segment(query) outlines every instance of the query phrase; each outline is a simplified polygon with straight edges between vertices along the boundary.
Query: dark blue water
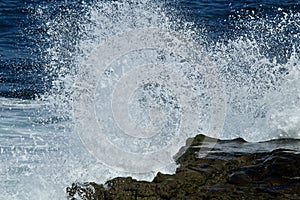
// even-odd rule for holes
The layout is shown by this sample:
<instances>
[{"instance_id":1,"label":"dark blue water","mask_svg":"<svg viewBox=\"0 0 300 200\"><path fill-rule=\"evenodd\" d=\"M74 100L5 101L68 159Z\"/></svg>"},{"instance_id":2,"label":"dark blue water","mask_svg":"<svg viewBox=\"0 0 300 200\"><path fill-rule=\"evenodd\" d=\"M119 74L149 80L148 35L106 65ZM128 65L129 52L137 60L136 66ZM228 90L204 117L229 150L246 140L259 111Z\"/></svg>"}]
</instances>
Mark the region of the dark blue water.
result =
<instances>
[{"instance_id":1,"label":"dark blue water","mask_svg":"<svg viewBox=\"0 0 300 200\"><path fill-rule=\"evenodd\" d=\"M1 84L0 95L6 97L33 98L37 94L43 91L45 86L42 81L43 73L42 64L38 61L40 61L39 55L35 54L36 50L36 46L30 37L30 33L35 27L29 16L30 14L25 1L1 1L0 6L0 60L1 64L0 73L1 78L0 79Z\"/></svg>"},{"instance_id":2,"label":"dark blue water","mask_svg":"<svg viewBox=\"0 0 300 200\"><path fill-rule=\"evenodd\" d=\"M71 46L76 43L79 37L77 28L79 19L75 15L79 16L85 11L82 8L82 1L48 1L11 0L0 2L0 90L0 96L6 97L29 98L34 98L48 91L51 87L51 82L56 75L53 72L50 76L46 69L51 61L47 59L47 52L44 50L55 42L47 36L47 26L36 17L37 7L44 5L47 9L43 11L51 18L59 20L69 18L70 22L69 27L55 27L64 35L64 41L65 55L60 55L59 59L66 65L70 52L75 51ZM165 1L165 10L170 13L171 17L181 19L184 21L194 22L194 26L205 28L207 31L206 35L212 42L231 39L248 32L251 26L244 26L245 21L254 21L261 18L270 19L274 19L274 24L279 23L277 20L285 13L297 13L300 9L300 1L288 1L270 0L258 1L254 0L242 1L216 0L217 1L205 0L185 0L183 1ZM274 37L268 35L268 30L260 29L256 36L261 39L264 38L275 47L268 54L275 54L280 51L280 55L285 54L291 44L299 41L285 39L285 41L280 41L280 36ZM299 32L299 27L291 27L283 32L279 33L283 36Z\"/></svg>"},{"instance_id":3,"label":"dark blue water","mask_svg":"<svg viewBox=\"0 0 300 200\"><path fill-rule=\"evenodd\" d=\"M76 10L75 2L66 1L66 3L58 1L32 1L13 0L9 1L0 1L0 61L1 65L0 70L0 96L7 97L11 97L25 99L33 99L46 92L51 88L51 83L57 75L53 74L50 75L48 70L45 70L51 61L47 59L47 55L46 48L53 45L46 34L47 28L44 21L40 21L36 16L36 9L40 6L47 6L47 14L51 13L52 17L58 17L60 14L67 18L69 14L64 11L67 7L71 7ZM72 35L71 34L66 43L66 45L71 45L72 39ZM73 27L69 27L70 30L75 28Z\"/></svg>"}]
</instances>

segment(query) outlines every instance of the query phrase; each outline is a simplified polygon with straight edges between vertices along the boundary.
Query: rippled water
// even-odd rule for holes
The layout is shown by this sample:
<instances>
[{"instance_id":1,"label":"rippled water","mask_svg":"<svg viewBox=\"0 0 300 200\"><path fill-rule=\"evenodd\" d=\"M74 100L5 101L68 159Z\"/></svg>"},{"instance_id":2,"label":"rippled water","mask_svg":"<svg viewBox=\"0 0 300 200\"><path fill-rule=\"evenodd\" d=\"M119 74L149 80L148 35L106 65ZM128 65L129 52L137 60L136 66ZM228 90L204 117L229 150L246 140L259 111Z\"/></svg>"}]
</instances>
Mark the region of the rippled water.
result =
<instances>
[{"instance_id":1,"label":"rippled water","mask_svg":"<svg viewBox=\"0 0 300 200\"><path fill-rule=\"evenodd\" d=\"M90 181L101 182L116 176L132 175L140 179L151 179L156 171L143 174L135 174L116 171L113 167L102 164L84 142L85 130L92 130L90 126L78 127L88 115L77 112L90 108L95 109L95 123L103 124L102 130L115 145L130 152L146 151L145 144L159 149L158 144L170 145L169 139L174 137L172 130L185 130L186 137L201 133L225 139L240 137L252 142L262 141L279 138L300 138L300 64L299 60L300 32L300 3L293 1L278 1L272 0L254 1L178 1L124 1L23 1L12 0L0 2L0 176L0 199L65 199L64 188L74 181ZM183 46L172 51L172 47L162 46L162 51L158 51L153 48L135 50L121 54L110 63L102 78L93 76L97 70L97 64L103 62L103 58L110 55L109 50L121 53L119 49L107 45L111 38L121 38L137 29L142 30L150 27L177 34L168 36L176 47L176 39L183 39ZM137 82L137 89L129 99L129 118L143 129L155 130L163 121L169 123L159 137L150 142L130 144L130 139L122 138L122 133L129 129L133 135L132 126L128 128L128 121L120 122L115 126L108 116L111 110L103 110L113 90L124 96L121 85L123 80L127 83ZM198 124L191 128L192 120L185 124L180 117L186 111L195 111ZM149 73L156 77L158 87L153 81L146 84L138 84L144 78L136 76L137 69L141 70L138 75ZM93 101L85 100L82 108L75 105L82 105L78 98L81 94L96 94ZM298 147L275 142L270 144L270 149L280 147L298 149ZM161 68L142 68L134 67L158 63ZM185 92L194 98L188 103L182 103ZM171 73L184 79L167 79ZM122 108L122 102L115 98L115 103ZM85 89L95 89L96 93L88 93ZM156 116L164 117L167 113L172 117L161 119ZM218 131L216 136L212 130L215 126ZM213 109L219 103L221 108ZM152 124L146 123L149 118ZM91 85L83 85L91 81ZM107 156L115 157L107 152ZM196 63L203 67L197 68ZM144 35L151 35L149 31ZM119 86L119 90L112 89ZM87 120L88 126L92 122Z\"/></svg>"}]
</instances>

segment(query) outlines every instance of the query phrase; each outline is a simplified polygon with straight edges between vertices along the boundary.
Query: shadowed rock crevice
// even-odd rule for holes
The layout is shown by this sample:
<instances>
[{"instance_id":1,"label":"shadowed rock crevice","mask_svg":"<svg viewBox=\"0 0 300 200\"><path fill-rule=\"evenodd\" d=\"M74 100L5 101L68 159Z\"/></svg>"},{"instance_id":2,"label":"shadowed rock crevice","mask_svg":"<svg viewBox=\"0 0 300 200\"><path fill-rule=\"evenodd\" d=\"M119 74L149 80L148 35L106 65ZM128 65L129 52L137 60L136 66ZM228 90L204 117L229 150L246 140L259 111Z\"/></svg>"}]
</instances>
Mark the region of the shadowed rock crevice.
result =
<instances>
[{"instance_id":1,"label":"shadowed rock crevice","mask_svg":"<svg viewBox=\"0 0 300 200\"><path fill-rule=\"evenodd\" d=\"M152 182L138 181L129 177L120 177L112 179L104 184L90 183L74 183L66 189L69 199L100 200L109 200L118 199L122 200L131 199L141 200L172 199L279 199L300 199L300 152L287 149L275 149L269 146L269 151L261 148L270 143L290 143L294 145L300 145L300 140L273 141L262 143L248 143L240 138L232 140L219 140L201 135L197 135L190 144L190 145L182 155L176 161L181 166L177 168L176 174L171 175L158 173ZM201 158L199 152L204 151L209 144L217 141L217 143L209 152L205 157Z\"/></svg>"}]
</instances>

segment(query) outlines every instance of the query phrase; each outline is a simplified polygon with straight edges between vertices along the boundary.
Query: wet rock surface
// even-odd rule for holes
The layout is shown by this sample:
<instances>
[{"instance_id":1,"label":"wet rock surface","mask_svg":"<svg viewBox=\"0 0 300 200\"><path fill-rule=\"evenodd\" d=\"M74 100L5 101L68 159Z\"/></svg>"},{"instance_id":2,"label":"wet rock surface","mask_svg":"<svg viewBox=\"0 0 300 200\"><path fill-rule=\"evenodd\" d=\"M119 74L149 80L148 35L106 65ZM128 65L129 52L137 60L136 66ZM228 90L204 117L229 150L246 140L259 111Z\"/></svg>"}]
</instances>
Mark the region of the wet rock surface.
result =
<instances>
[{"instance_id":1,"label":"wet rock surface","mask_svg":"<svg viewBox=\"0 0 300 200\"><path fill-rule=\"evenodd\" d=\"M158 173L152 182L140 181L135 180L130 177L119 178L115 178L107 182L104 185L95 183L74 183L66 189L69 199L86 199L84 200L95 199L103 200L118 199L122 200L131 199L141 200L172 199L292 199L296 200L300 199L300 154L298 150L283 149L275 147L282 146L300 146L300 140L279 140L262 143L248 143L242 139L229 140L225 141L208 138L202 135L199 135L194 138L189 147L177 160L180 166L173 175ZM208 148L216 142L212 149ZM204 158L200 155L204 155L209 152ZM268 145L268 149L264 148Z\"/></svg>"}]
</instances>

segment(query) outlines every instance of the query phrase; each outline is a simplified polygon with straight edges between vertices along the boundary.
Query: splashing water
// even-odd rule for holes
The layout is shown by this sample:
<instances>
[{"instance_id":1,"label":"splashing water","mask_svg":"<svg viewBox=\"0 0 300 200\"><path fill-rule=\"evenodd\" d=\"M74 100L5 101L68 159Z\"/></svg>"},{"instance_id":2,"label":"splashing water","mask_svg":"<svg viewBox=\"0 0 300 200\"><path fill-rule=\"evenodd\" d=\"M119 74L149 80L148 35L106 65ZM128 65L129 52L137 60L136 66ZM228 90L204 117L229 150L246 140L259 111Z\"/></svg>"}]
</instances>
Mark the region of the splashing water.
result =
<instances>
[{"instance_id":1,"label":"splashing water","mask_svg":"<svg viewBox=\"0 0 300 200\"><path fill-rule=\"evenodd\" d=\"M244 19L236 28L246 30L243 34L239 35L233 40L229 40L225 42L218 42L213 48L211 55L215 60L220 68L223 80L226 84L227 92L229 97L227 107L227 117L224 129L226 138L241 137L250 141L259 141L273 139L282 137L299 138L299 97L300 93L299 82L299 31L299 13L283 13L278 14L275 18L256 18L250 16L250 21Z\"/></svg>"},{"instance_id":2,"label":"splashing water","mask_svg":"<svg viewBox=\"0 0 300 200\"><path fill-rule=\"evenodd\" d=\"M242 137L249 141L261 141L283 137L300 138L300 65L299 58L300 34L299 13L285 12L279 9L275 16L262 16L244 11L236 12L229 18L233 34L223 35L212 41L209 36L211 32L183 19L179 20L178 13L171 2L126 0L122 1L81 2L69 1L37 5L32 8L34 17L39 21L41 31L35 39L39 42L46 64L45 69L52 83L51 90L36 101L11 101L1 100L1 109L13 116L4 118L1 123L8 124L15 120L15 127L22 127L13 134L0 134L15 139L0 146L1 160L0 175L5 181L1 183L0 199L64 199L64 187L75 181L89 181L102 182L113 177L130 175L137 179L151 180L158 169L167 172L174 172L174 167L170 160L187 138L200 133L223 139ZM118 157L115 152L109 151L97 160L99 154L91 146L90 140L84 140L87 135L93 141L96 137L91 132L96 126L105 134L106 144L123 151ZM158 161L159 165L151 166L144 172L135 159L127 166L112 166L114 162L125 162L136 154L147 156L158 149L166 154L154 154L155 157L135 157L147 162ZM155 46L142 47L140 42L135 44L126 39L135 36L137 41L142 41L143 34L137 34L144 30L145 41ZM161 160L167 158L168 163L161 164ZM128 47L129 44L138 47L133 49ZM158 33L153 33L152 30L162 30ZM114 160L104 160L111 156ZM112 55L113 59L104 60ZM124 47L129 51L123 52ZM91 112L93 119L89 118ZM131 156L122 158L127 154ZM131 171L132 166L137 167Z\"/></svg>"},{"instance_id":3,"label":"splashing water","mask_svg":"<svg viewBox=\"0 0 300 200\"><path fill-rule=\"evenodd\" d=\"M175 9L166 4L155 1L143 1L123 1L83 4L85 12L79 19L78 27L80 35L73 47L78 50L71 56L71 67L58 65L59 70L54 72L60 76L54 84L64 84L62 88L56 85L57 92L52 97L56 98L61 95L61 100L54 100L64 111L69 110L63 102L70 102L66 94L74 91L74 75L84 66L93 51L111 37L135 30L153 27L163 30L174 30L190 39L186 42L199 44L203 47L194 50L200 54L208 55L208 65L212 65L217 68L217 72L226 88L228 100L225 125L222 134L217 135L221 138L226 139L237 137L242 137L250 141L259 141L283 137L299 137L297 124L299 103L299 13L285 12L279 7L275 15L263 16L245 9L235 13L231 18L235 32L233 38L224 37L216 41L210 41L207 36L207 31L196 29L193 23L181 20L170 14L170 10ZM133 56L125 58L119 65L135 65L137 58ZM55 57L61 54L61 43L57 43L51 55ZM291 119L290 127L281 123L290 124L281 120L284 112L286 117ZM65 23L70 24L67 20L59 22L56 19L49 24L57 24L61 26ZM149 51L143 60L156 56ZM171 58L163 62L174 62ZM55 35L56 41L65 41L58 39ZM140 66L146 61L140 61ZM162 57L166 55L156 55Z\"/></svg>"},{"instance_id":4,"label":"splashing water","mask_svg":"<svg viewBox=\"0 0 300 200\"><path fill-rule=\"evenodd\" d=\"M83 37L79 38L76 47L78 51L71 63L73 67L70 73L66 73L65 66L59 68L58 73L64 75L57 78L55 83L70 85L67 87L54 87L54 102L60 105L61 100L72 103L65 98L72 98L75 124L75 130L88 150L98 158L110 166L126 172L154 172L175 162L172 158L185 143L186 139L193 136L199 132L219 138L225 112L224 97L216 66L207 58L207 54L194 40L195 31L188 28L189 23L185 23L183 27L176 26L176 22L169 19L158 2L142 1L143 2L126 1L120 2L94 3L83 18L88 19L80 24L79 28L84 32ZM53 52L53 56L56 58L57 52ZM63 113L67 109L63 106ZM72 78L73 73L77 76ZM144 122L139 121L142 117ZM149 168L145 166L149 163ZM131 107L128 111L127 106Z\"/></svg>"}]
</instances>

